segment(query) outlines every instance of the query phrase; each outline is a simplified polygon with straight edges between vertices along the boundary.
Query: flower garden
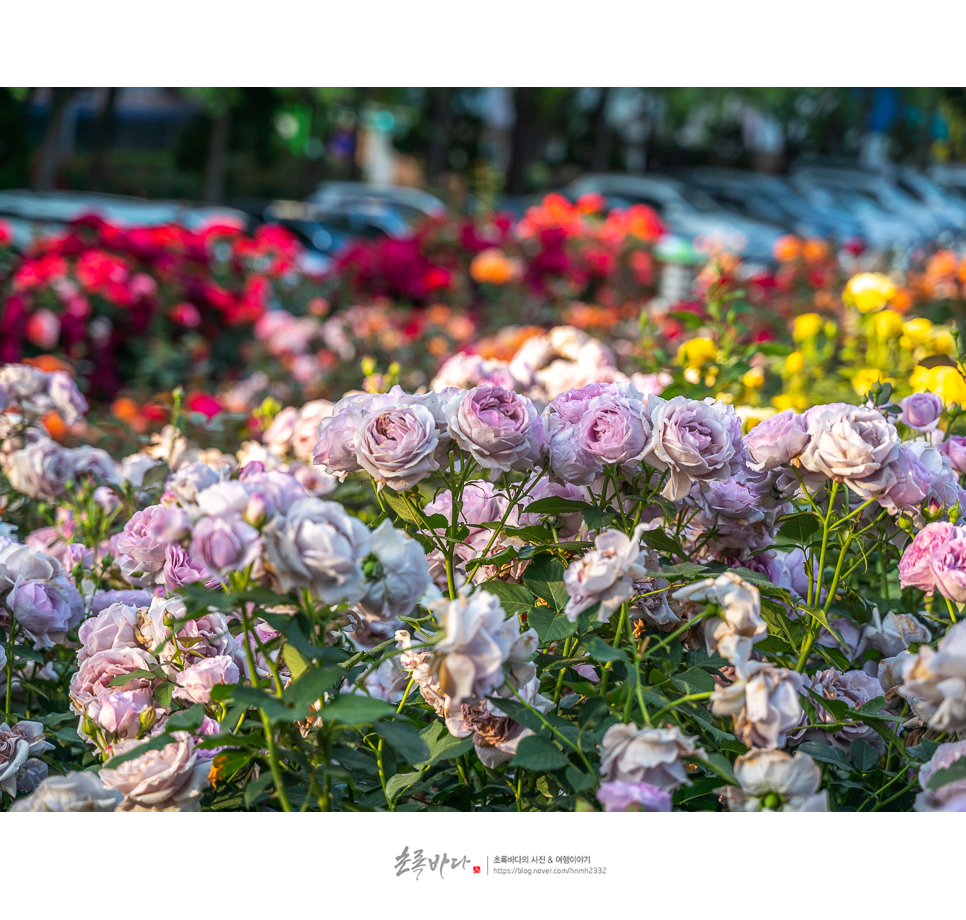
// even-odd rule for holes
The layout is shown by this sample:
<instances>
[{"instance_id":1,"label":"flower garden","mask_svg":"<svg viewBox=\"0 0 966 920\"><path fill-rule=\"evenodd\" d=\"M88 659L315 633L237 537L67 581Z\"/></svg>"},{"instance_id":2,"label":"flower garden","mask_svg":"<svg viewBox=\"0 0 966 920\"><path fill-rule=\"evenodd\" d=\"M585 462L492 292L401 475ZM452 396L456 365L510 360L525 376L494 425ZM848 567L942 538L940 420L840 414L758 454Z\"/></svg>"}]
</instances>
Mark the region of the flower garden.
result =
<instances>
[{"instance_id":1,"label":"flower garden","mask_svg":"<svg viewBox=\"0 0 966 920\"><path fill-rule=\"evenodd\" d=\"M600 199L550 196L518 220L496 214L428 221L409 239L356 243L322 274L307 269L298 242L280 227L122 228L88 217L17 252L0 223L0 680L0 792L5 811L966 811L966 382L958 323L966 300L966 261L948 249L920 253L904 271L821 240L781 239L774 270L750 270L730 253L706 252L684 299L668 296L669 252L660 220L645 206L607 212Z\"/></svg>"}]
</instances>

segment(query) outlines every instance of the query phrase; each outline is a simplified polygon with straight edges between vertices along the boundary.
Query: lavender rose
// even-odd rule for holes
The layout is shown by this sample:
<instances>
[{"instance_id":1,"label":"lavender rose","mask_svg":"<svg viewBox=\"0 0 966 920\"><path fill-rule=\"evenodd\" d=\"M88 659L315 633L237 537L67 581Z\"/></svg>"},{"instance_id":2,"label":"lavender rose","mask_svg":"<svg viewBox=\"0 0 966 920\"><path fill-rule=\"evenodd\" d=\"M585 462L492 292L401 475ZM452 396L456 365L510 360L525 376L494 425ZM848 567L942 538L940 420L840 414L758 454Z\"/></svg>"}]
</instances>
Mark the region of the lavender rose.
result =
<instances>
[{"instance_id":1,"label":"lavender rose","mask_svg":"<svg viewBox=\"0 0 966 920\"><path fill-rule=\"evenodd\" d=\"M359 466L371 475L380 487L387 485L396 491L403 491L411 488L440 466L436 457L439 440L434 415L424 406L412 405L386 409L368 416L356 430L354 443Z\"/></svg>"},{"instance_id":2,"label":"lavender rose","mask_svg":"<svg viewBox=\"0 0 966 920\"><path fill-rule=\"evenodd\" d=\"M113 538L113 545L117 554L129 557L135 565L133 572L142 572L148 575L157 575L164 567L166 546L184 538L188 532L188 519L180 508L161 505L153 505L135 513L127 523L122 532Z\"/></svg>"},{"instance_id":3,"label":"lavender rose","mask_svg":"<svg viewBox=\"0 0 966 920\"><path fill-rule=\"evenodd\" d=\"M679 501L686 496L693 483L727 479L734 474L733 464L738 462L738 448L741 444L740 423L712 400L701 402L678 395L670 400L657 402L651 413L653 433L643 460L659 470L669 470L670 477L661 494L672 501Z\"/></svg>"},{"instance_id":4,"label":"lavender rose","mask_svg":"<svg viewBox=\"0 0 966 920\"><path fill-rule=\"evenodd\" d=\"M705 757L705 752L694 744L696 738L684 735L678 727L640 729L635 723L612 725L605 733L601 743L601 773L606 782L621 781L636 783L647 783L670 793L683 784L690 784L684 764L688 760Z\"/></svg>"},{"instance_id":5,"label":"lavender rose","mask_svg":"<svg viewBox=\"0 0 966 920\"><path fill-rule=\"evenodd\" d=\"M606 812L626 812L630 811L651 812L671 812L671 793L648 783L617 780L601 784L596 796Z\"/></svg>"},{"instance_id":6,"label":"lavender rose","mask_svg":"<svg viewBox=\"0 0 966 920\"><path fill-rule=\"evenodd\" d=\"M939 449L943 456L948 457L953 471L960 476L966 474L966 436L950 435L945 438L939 445Z\"/></svg>"},{"instance_id":7,"label":"lavender rose","mask_svg":"<svg viewBox=\"0 0 966 920\"><path fill-rule=\"evenodd\" d=\"M201 758L190 735L184 732L177 732L172 735L172 742L160 750L150 751L113 769L103 768L99 776L106 787L121 792L125 797L118 811L199 811L202 790L208 785L209 760ZM139 746L142 742L130 739L115 746L113 754L122 754Z\"/></svg>"},{"instance_id":8,"label":"lavender rose","mask_svg":"<svg viewBox=\"0 0 966 920\"><path fill-rule=\"evenodd\" d=\"M806 425L803 417L789 409L763 420L750 431L744 438L745 447L752 462L748 464L751 469L759 471L768 471L787 464L799 457L809 440Z\"/></svg>"},{"instance_id":9,"label":"lavender rose","mask_svg":"<svg viewBox=\"0 0 966 920\"><path fill-rule=\"evenodd\" d=\"M902 411L899 416L899 421L917 431L926 432L936 429L944 408L944 404L939 396L931 392L917 392L903 399L899 404Z\"/></svg>"},{"instance_id":10,"label":"lavender rose","mask_svg":"<svg viewBox=\"0 0 966 920\"><path fill-rule=\"evenodd\" d=\"M609 618L621 604L632 597L635 580L645 577L644 561L647 556L641 548L641 537L645 525L639 525L630 538L617 530L606 530L596 538L594 549L570 564L564 575L564 583L570 597L564 612L571 622L575 621L580 613L599 602L598 620L603 621Z\"/></svg>"},{"instance_id":11,"label":"lavender rose","mask_svg":"<svg viewBox=\"0 0 966 920\"><path fill-rule=\"evenodd\" d=\"M812 472L821 473L846 485L864 499L872 498L887 490L896 481L892 465L898 458L900 442L895 427L874 409L839 403L815 407L806 411L803 416L807 425L809 441L799 459L801 466Z\"/></svg>"},{"instance_id":12,"label":"lavender rose","mask_svg":"<svg viewBox=\"0 0 966 920\"><path fill-rule=\"evenodd\" d=\"M400 625L397 618L411 614L416 605L431 586L428 563L423 548L417 541L397 529L388 520L382 522L372 533L372 551L375 565L369 575L366 594L357 606L370 622L373 631L385 637L391 636Z\"/></svg>"},{"instance_id":13,"label":"lavender rose","mask_svg":"<svg viewBox=\"0 0 966 920\"><path fill-rule=\"evenodd\" d=\"M643 402L622 397L602 396L592 400L577 426L577 445L604 465L622 465L635 463L640 460L651 434L651 424Z\"/></svg>"},{"instance_id":14,"label":"lavender rose","mask_svg":"<svg viewBox=\"0 0 966 920\"><path fill-rule=\"evenodd\" d=\"M323 602L329 604L358 601L366 592L361 564L371 550L371 534L362 522L346 513L342 505L313 498L295 501L284 516L277 517L265 528L264 535L267 558L283 590L287 591L307 587L311 587Z\"/></svg>"},{"instance_id":15,"label":"lavender rose","mask_svg":"<svg viewBox=\"0 0 966 920\"><path fill-rule=\"evenodd\" d=\"M223 579L230 573L243 571L259 559L261 551L261 540L257 530L245 522L239 514L229 512L217 517L209 516L201 518L194 527L189 554L209 572Z\"/></svg>"},{"instance_id":16,"label":"lavender rose","mask_svg":"<svg viewBox=\"0 0 966 920\"><path fill-rule=\"evenodd\" d=\"M66 483L71 475L71 461L68 452L51 439L44 437L30 443L22 449L16 451L8 458L5 471L13 489L32 498L54 500L64 493Z\"/></svg>"},{"instance_id":17,"label":"lavender rose","mask_svg":"<svg viewBox=\"0 0 966 920\"><path fill-rule=\"evenodd\" d=\"M0 790L15 798L18 791L18 782L31 770L30 760L36 755L52 749L54 745L44 740L44 725L39 722L22 720L12 728L6 723L0 724Z\"/></svg>"},{"instance_id":18,"label":"lavender rose","mask_svg":"<svg viewBox=\"0 0 966 920\"><path fill-rule=\"evenodd\" d=\"M502 472L531 470L541 465L546 455L547 441L543 427L535 408L528 398L499 386L483 385L472 389L446 403L444 410L450 435L459 446L471 454L478 464L485 469Z\"/></svg>"},{"instance_id":19,"label":"lavender rose","mask_svg":"<svg viewBox=\"0 0 966 920\"><path fill-rule=\"evenodd\" d=\"M9 811L14 812L103 812L114 811L123 799L123 794L116 789L107 789L96 774L89 772L72 772L64 776L50 777L42 782L30 796L14 803Z\"/></svg>"}]
</instances>

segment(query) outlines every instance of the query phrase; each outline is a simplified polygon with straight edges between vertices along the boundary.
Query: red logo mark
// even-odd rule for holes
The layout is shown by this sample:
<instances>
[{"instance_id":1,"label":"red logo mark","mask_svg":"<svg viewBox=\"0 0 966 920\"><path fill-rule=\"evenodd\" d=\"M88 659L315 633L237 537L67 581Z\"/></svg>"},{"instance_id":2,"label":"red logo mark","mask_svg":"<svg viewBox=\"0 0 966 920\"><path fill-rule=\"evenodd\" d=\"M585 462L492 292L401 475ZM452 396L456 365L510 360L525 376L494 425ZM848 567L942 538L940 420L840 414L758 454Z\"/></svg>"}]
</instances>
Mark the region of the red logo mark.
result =
<instances>
[{"instance_id":1,"label":"red logo mark","mask_svg":"<svg viewBox=\"0 0 966 920\"><path fill-rule=\"evenodd\" d=\"M476 874L480 874L481 872L481 867L479 866L474 866L473 869L473 873Z\"/></svg>"}]
</instances>

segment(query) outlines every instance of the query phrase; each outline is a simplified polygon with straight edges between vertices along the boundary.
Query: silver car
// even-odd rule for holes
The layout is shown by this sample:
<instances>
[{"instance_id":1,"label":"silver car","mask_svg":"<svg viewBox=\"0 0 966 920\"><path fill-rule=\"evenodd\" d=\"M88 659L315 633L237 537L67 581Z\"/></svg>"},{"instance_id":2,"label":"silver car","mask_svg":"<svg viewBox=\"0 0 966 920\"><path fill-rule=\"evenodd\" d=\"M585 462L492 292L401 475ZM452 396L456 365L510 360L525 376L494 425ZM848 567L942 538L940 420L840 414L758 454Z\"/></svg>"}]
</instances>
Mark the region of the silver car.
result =
<instances>
[{"instance_id":1,"label":"silver car","mask_svg":"<svg viewBox=\"0 0 966 920\"><path fill-rule=\"evenodd\" d=\"M783 234L782 228L727 211L706 194L677 179L657 174L635 175L607 174L589 174L579 178L567 186L566 192L576 195L591 193L647 205L656 211L672 232L692 242L698 250L716 246L738 254L747 261L767 265L774 262L774 244Z\"/></svg>"}]
</instances>

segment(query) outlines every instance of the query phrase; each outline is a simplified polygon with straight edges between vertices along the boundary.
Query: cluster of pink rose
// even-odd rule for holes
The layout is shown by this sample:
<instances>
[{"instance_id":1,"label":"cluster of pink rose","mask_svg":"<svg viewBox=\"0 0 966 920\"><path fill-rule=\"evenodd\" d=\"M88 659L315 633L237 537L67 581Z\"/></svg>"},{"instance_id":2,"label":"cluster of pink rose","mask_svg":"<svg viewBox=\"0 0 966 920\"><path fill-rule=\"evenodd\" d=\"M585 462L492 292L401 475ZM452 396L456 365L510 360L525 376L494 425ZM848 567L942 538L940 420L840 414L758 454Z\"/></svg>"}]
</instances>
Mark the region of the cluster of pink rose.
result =
<instances>
[{"instance_id":1,"label":"cluster of pink rose","mask_svg":"<svg viewBox=\"0 0 966 920\"><path fill-rule=\"evenodd\" d=\"M893 405L828 405L777 414L746 432L732 406L720 401L658 396L659 383L618 377L559 390L550 361L534 358L521 394L519 369L477 366L484 382L463 389L439 380L428 392L357 393L278 411L259 443L244 443L234 455L196 447L170 427L140 452L119 461L90 447L63 448L44 436L36 421L51 406L82 414L85 405L69 380L19 366L0 369L7 414L0 458L6 481L0 553L0 657L7 714L25 700L24 717L0 725L0 789L19 809L197 810L221 768L218 752L238 745L223 704L236 687L273 694L283 710L312 667L285 627L299 617L323 617L311 654L333 651L364 665L321 682L298 737L331 729L328 707L345 695L390 703L398 717L439 724L455 739L470 739L480 768L514 773L518 800L525 768L563 771L550 783L593 786L604 810L667 811L695 773L720 780L721 801L729 810L826 810L849 794L830 771L855 764L888 765L904 732L934 746L922 753L920 809L966 810L966 780L935 786L966 751L948 738L966 731L966 621L957 622L966 599L965 439L943 431L943 403L927 392ZM84 773L47 777L50 725L26 717L32 686L63 684L81 741L105 759L98 780ZM904 548L896 582L925 593L901 602L888 597L896 566L884 557L874 604L857 595L878 555ZM593 697L607 714L589 753L568 717ZM405 786L387 782L380 741L376 793L390 809ZM282 776L272 719L261 709L273 783ZM229 607L191 598L199 591L237 600ZM653 684L654 667L678 667L686 654L690 663ZM679 659L649 658L677 644ZM427 765L401 778L415 786ZM14 521L30 529L20 541Z\"/></svg>"}]
</instances>

